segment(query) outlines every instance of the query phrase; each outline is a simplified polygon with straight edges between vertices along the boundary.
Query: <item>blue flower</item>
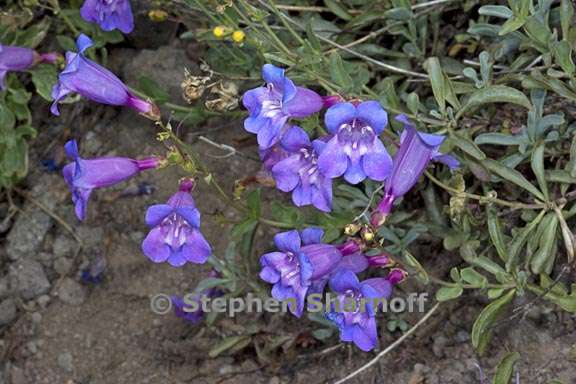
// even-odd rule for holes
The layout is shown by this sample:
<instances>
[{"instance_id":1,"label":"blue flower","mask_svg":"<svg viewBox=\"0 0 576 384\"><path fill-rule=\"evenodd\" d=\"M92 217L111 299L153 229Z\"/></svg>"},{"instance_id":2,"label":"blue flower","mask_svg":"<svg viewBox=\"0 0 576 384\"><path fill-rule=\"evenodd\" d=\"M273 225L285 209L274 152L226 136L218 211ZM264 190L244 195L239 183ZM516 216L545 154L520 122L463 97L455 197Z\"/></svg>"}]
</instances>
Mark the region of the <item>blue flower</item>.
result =
<instances>
[{"instance_id":1,"label":"blue flower","mask_svg":"<svg viewBox=\"0 0 576 384\"><path fill-rule=\"evenodd\" d=\"M285 192L292 192L292 199L295 205L300 207L312 204L320 210L327 212L331 211L332 203L332 180L320 173L317 164L319 155L322 151L326 143L320 140L315 140L311 143L308 136L300 127L295 126L291 126L282 139L283 146L290 152L286 158L276 163L272 168L272 174L276 182L277 188Z\"/></svg>"},{"instance_id":2,"label":"blue flower","mask_svg":"<svg viewBox=\"0 0 576 384\"><path fill-rule=\"evenodd\" d=\"M243 103L250 113L244 124L245 129L249 132L257 134L258 143L261 149L266 149L271 147L279 141L286 127L286 122L291 118L303 118L311 115L321 110L323 106L323 100L317 93L302 87L298 87L284 74L285 70L266 63L262 69L263 78L267 83L265 87L260 87L247 91L243 97Z\"/></svg>"},{"instance_id":3,"label":"blue flower","mask_svg":"<svg viewBox=\"0 0 576 384\"><path fill-rule=\"evenodd\" d=\"M142 249L145 255L152 261L156 263L166 262L175 267L179 267L189 262L197 264L202 264L206 262L212 252L209 244L200 231L200 214L190 193L194 183L186 179L181 182L179 190L170 198L166 204L160 204L149 207L146 214L146 224L152 229L142 243Z\"/></svg>"},{"instance_id":4,"label":"blue flower","mask_svg":"<svg viewBox=\"0 0 576 384\"><path fill-rule=\"evenodd\" d=\"M80 157L77 144L75 140L71 140L64 145L68 158L74 162L66 165L63 169L63 175L72 193L72 198L75 205L75 212L79 220L84 220L87 212L87 205L91 194L94 189L108 187L117 184L134 176L143 170L155 168L159 165L159 159L154 157L138 160L122 157L104 157L89 159L84 159Z\"/></svg>"},{"instance_id":5,"label":"blue flower","mask_svg":"<svg viewBox=\"0 0 576 384\"><path fill-rule=\"evenodd\" d=\"M117 29L126 34L130 33L134 27L134 20L129 0L86 0L79 11L83 19L91 23L97 23L103 31L110 31Z\"/></svg>"},{"instance_id":6,"label":"blue flower","mask_svg":"<svg viewBox=\"0 0 576 384\"><path fill-rule=\"evenodd\" d=\"M360 282L354 272L346 269L340 269L332 275L329 283L331 290L337 294L336 304L332 304L331 309L326 316L339 328L341 340L345 342L354 342L362 351L370 351L375 347L378 341L375 317L376 310L375 301L390 298L392 291L392 283L384 278L374 278Z\"/></svg>"},{"instance_id":7,"label":"blue flower","mask_svg":"<svg viewBox=\"0 0 576 384\"><path fill-rule=\"evenodd\" d=\"M157 106L134 95L119 78L107 69L88 59L83 55L84 51L93 45L92 40L82 33L77 39L78 53L66 52L66 68L59 74L58 81L54 86L52 90L53 103L50 110L54 115L59 115L58 103L69 94L76 93L96 102L104 104L129 107L154 120L159 120L160 112Z\"/></svg>"},{"instance_id":8,"label":"blue flower","mask_svg":"<svg viewBox=\"0 0 576 384\"><path fill-rule=\"evenodd\" d=\"M320 242L324 232L318 228L308 228L300 232L294 230L277 234L274 238L275 243L279 251L265 254L260 259L261 267L260 278L269 283L273 284L272 295L275 299L282 301L287 300L295 300L296 307L289 306L291 312L299 318L302 314L306 296L315 282L332 272L343 256L336 247Z\"/></svg>"},{"instance_id":9,"label":"blue flower","mask_svg":"<svg viewBox=\"0 0 576 384\"><path fill-rule=\"evenodd\" d=\"M323 152L318 159L318 165L322 173L328 177L335 178L344 175L344 179L351 184L356 184L362 181L367 177L377 181L383 181L390 174L392 167L392 160L379 137L387 124L387 114L377 101L367 101L356 105L349 103L338 103L328 109L325 116L325 124L329 132L334 135L328 142Z\"/></svg>"},{"instance_id":10,"label":"blue flower","mask_svg":"<svg viewBox=\"0 0 576 384\"><path fill-rule=\"evenodd\" d=\"M401 136L400 142L400 146L394 157L392 171L390 177L386 180L384 196L372 216L371 221L374 226L379 226L383 224L386 217L389 213L395 200L408 192L416 183L428 165L431 160L443 162L453 169L459 166L458 161L451 156L440 153L439 149L446 136L418 132L415 127L408 119L405 115L400 115L395 118L404 124L404 130Z\"/></svg>"}]
</instances>

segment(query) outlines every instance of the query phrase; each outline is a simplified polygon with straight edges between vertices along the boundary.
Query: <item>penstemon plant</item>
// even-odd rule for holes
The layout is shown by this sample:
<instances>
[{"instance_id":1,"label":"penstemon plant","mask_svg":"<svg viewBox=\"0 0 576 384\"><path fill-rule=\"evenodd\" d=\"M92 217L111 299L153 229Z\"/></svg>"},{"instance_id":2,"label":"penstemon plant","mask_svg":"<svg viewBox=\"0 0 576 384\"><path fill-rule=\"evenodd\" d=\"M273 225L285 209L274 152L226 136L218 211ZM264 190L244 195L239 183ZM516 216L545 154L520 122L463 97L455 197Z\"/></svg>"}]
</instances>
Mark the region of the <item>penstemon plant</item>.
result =
<instances>
[{"instance_id":1,"label":"penstemon plant","mask_svg":"<svg viewBox=\"0 0 576 384\"><path fill-rule=\"evenodd\" d=\"M388 2L326 1L326 8L267 0L247 1L185 0L172 10L183 18L202 16L201 23L180 38L194 37L208 45L202 76L187 75L182 87L189 106L177 106L158 96L158 88L139 93L97 62L91 38L71 24L78 48L66 46L66 62L51 90L52 114L60 115L59 105L75 94L101 104L130 108L152 122L167 153L137 160L123 157L82 158L76 140L65 144L70 163L63 168L64 178L70 188L78 220L89 220L88 201L93 190L113 186L143 171L179 166L184 174L167 203L150 206L142 216L150 231L142 243L142 253L154 263L167 263L176 269L186 264L210 264L213 270L196 288L192 301L197 304L204 297L239 297L249 292L290 302L290 314L301 318L312 295L336 297L319 318L309 314L311 320L338 330L341 341L352 343L362 351L373 351L379 344L380 305L369 300L394 298L394 288L410 279L435 288L437 304L398 340L403 341L447 301L462 299L466 290L476 290L491 300L472 326L471 340L480 356L488 349L494 328L525 315L533 304L550 301L569 313L576 313L576 284L570 293L564 282L573 271L576 242L571 226L576 212L576 124L550 106L555 100L576 101L574 5L569 1L508 0L508 5L484 5L477 7L478 18L449 50L439 44L436 11L471 10L478 2L392 0ZM251 82L242 93L244 131L253 134L262 168L256 176L238 180L234 191L227 190L159 108L201 116L220 114L240 119L235 109L238 78ZM225 206L237 211L241 218L230 227L233 241L224 255L218 255L202 233L201 210L192 196L197 182L209 185ZM93 28L129 34L135 26L129 0L85 1L78 14ZM449 281L433 274L422 255L416 255L411 245L423 237L459 254L461 260L446 272ZM0 46L0 73L27 69L40 61L53 62L56 56L38 54L28 49ZM213 315L191 308L189 297L175 293L171 299L177 315L193 323L216 321ZM277 228L273 250L254 260L253 239L260 224ZM261 207L261 190L272 186L288 195L292 205L275 202L270 211ZM518 354L508 354L497 367L498 384L510 382ZM527 121L495 129L490 123L498 111L515 113ZM249 335L217 344L210 356L250 345ZM387 34L395 38L389 48L369 42ZM517 296L530 296L530 304L511 309ZM479 55L459 61L455 59L463 48ZM366 310L339 311L349 301ZM2 96L8 103L18 89L17 84ZM218 99L199 102L208 93ZM331 20L321 18L323 12L332 14ZM206 139L207 144L230 149Z\"/></svg>"}]
</instances>

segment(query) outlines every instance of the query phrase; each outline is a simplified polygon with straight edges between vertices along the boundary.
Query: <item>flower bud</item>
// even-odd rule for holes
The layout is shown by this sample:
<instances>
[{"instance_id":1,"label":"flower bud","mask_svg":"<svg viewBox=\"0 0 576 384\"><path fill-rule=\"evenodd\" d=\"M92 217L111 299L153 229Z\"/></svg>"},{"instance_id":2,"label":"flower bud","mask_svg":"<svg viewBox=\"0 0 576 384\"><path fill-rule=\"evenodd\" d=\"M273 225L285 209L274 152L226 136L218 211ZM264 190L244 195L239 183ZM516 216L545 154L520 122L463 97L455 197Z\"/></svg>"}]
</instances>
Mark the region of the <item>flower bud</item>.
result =
<instances>
[{"instance_id":1,"label":"flower bud","mask_svg":"<svg viewBox=\"0 0 576 384\"><path fill-rule=\"evenodd\" d=\"M226 31L224 26L217 26L213 28L213 34L216 38L220 38L224 37Z\"/></svg>"},{"instance_id":2,"label":"flower bud","mask_svg":"<svg viewBox=\"0 0 576 384\"><path fill-rule=\"evenodd\" d=\"M348 236L353 236L357 234L360 231L361 227L361 226L357 224L352 223L347 225L346 225L344 229L344 233Z\"/></svg>"},{"instance_id":3,"label":"flower bud","mask_svg":"<svg viewBox=\"0 0 576 384\"><path fill-rule=\"evenodd\" d=\"M370 242L374 240L375 236L374 232L369 228L368 227L364 227L361 232L361 238L367 242Z\"/></svg>"},{"instance_id":4,"label":"flower bud","mask_svg":"<svg viewBox=\"0 0 576 384\"><path fill-rule=\"evenodd\" d=\"M237 43L241 43L243 42L245 38L245 34L243 31L239 30L235 31L234 31L232 35L232 40Z\"/></svg>"},{"instance_id":5,"label":"flower bud","mask_svg":"<svg viewBox=\"0 0 576 384\"><path fill-rule=\"evenodd\" d=\"M151 21L158 22L162 22L168 19L168 14L166 11L158 9L154 9L149 11L148 16Z\"/></svg>"}]
</instances>

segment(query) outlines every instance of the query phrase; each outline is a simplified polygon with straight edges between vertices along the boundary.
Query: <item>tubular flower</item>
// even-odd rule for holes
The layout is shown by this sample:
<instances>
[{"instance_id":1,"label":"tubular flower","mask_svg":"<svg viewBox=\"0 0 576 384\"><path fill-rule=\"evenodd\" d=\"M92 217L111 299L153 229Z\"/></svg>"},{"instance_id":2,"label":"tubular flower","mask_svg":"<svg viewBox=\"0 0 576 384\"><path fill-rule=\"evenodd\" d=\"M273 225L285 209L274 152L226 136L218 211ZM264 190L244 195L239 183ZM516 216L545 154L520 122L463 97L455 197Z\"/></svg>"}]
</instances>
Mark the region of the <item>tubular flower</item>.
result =
<instances>
[{"instance_id":1,"label":"tubular flower","mask_svg":"<svg viewBox=\"0 0 576 384\"><path fill-rule=\"evenodd\" d=\"M56 61L58 55L54 53L40 54L30 48L14 46L9 46L0 44L0 90L5 89L5 78L8 72L13 72L24 71L41 62L47 62L52 63Z\"/></svg>"},{"instance_id":2,"label":"tubular flower","mask_svg":"<svg viewBox=\"0 0 576 384\"><path fill-rule=\"evenodd\" d=\"M209 244L200 231L200 214L190 193L194 183L186 179L181 182L179 190L170 198L166 204L160 204L149 207L146 214L146 224L152 229L142 243L142 249L145 255L152 261L156 263L166 262L175 267L180 267L187 263L202 264L206 262L212 252Z\"/></svg>"},{"instance_id":3,"label":"tubular flower","mask_svg":"<svg viewBox=\"0 0 576 384\"><path fill-rule=\"evenodd\" d=\"M110 31L117 29L126 34L130 33L134 27L134 20L131 7L129 0L86 0L80 10L81 17L88 22L98 24L103 31Z\"/></svg>"},{"instance_id":4,"label":"tubular flower","mask_svg":"<svg viewBox=\"0 0 576 384\"><path fill-rule=\"evenodd\" d=\"M71 93L77 93L96 102L109 105L126 106L134 109L149 118L157 121L160 117L160 111L156 105L141 99L131 93L125 84L109 70L86 58L83 54L85 50L93 45L92 39L82 34L77 38L78 53L66 52L66 66L59 76L58 82L54 86L52 92L53 103L51 107L51 113L59 115L58 102Z\"/></svg>"},{"instance_id":5,"label":"tubular flower","mask_svg":"<svg viewBox=\"0 0 576 384\"><path fill-rule=\"evenodd\" d=\"M68 157L74 163L67 164L63 169L63 175L72 193L72 198L75 205L75 213L79 220L84 220L86 216L88 200L91 194L94 189L107 187L117 184L134 176L143 170L155 168L160 164L160 160L154 157L138 160L122 157L103 157L91 159L84 159L79 156L77 143L74 139L65 144L66 153Z\"/></svg>"},{"instance_id":6,"label":"tubular flower","mask_svg":"<svg viewBox=\"0 0 576 384\"><path fill-rule=\"evenodd\" d=\"M441 154L438 150L445 138L441 135L429 134L418 132L415 127L408 119L405 115L400 115L395 118L404 124L404 130L401 136L400 142L400 146L394 157L392 173L386 181L384 197L379 204L376 210L372 215L371 221L374 226L379 226L383 224L386 217L389 213L395 200L405 194L413 187L420 177L431 160L436 160L447 164L451 169L455 168L459 165L457 160L450 156Z\"/></svg>"},{"instance_id":7,"label":"tubular flower","mask_svg":"<svg viewBox=\"0 0 576 384\"><path fill-rule=\"evenodd\" d=\"M332 272L342 257L337 248L331 245L320 243L324 232L318 228L308 228L300 232L294 230L277 234L274 238L275 243L279 251L268 253L262 256L260 262L262 267L260 278L269 283L273 284L272 295L275 299L282 301L291 300L296 304L289 306L291 312L298 317L302 316L306 295L315 282Z\"/></svg>"},{"instance_id":8,"label":"tubular flower","mask_svg":"<svg viewBox=\"0 0 576 384\"><path fill-rule=\"evenodd\" d=\"M291 126L282 139L283 147L291 154L286 158L276 163L272 168L272 174L276 182L277 188L285 192L292 192L292 200L296 206L304 206L312 204L320 210L327 212L331 211L332 203L332 180L320 173L317 165L318 157L326 144L320 140L315 140L311 143L307 134L300 127Z\"/></svg>"},{"instance_id":9,"label":"tubular flower","mask_svg":"<svg viewBox=\"0 0 576 384\"><path fill-rule=\"evenodd\" d=\"M377 310L377 300L387 299L391 296L393 283L384 278L373 278L360 282L354 272L344 269L339 269L331 278L329 283L331 290L337 294L336 300L327 314L327 318L337 325L340 331L340 339L345 342L354 342L362 351L370 351L375 347L378 341L375 314Z\"/></svg>"},{"instance_id":10,"label":"tubular flower","mask_svg":"<svg viewBox=\"0 0 576 384\"><path fill-rule=\"evenodd\" d=\"M378 181L383 181L390 174L392 167L392 160L378 136L384 129L387 124L387 114L377 101L367 101L356 105L349 103L338 103L328 109L325 116L325 124L329 132L334 135L328 142L323 152L319 157L318 164L320 171L328 177L335 178L344 175L345 180L353 185L363 181L366 177Z\"/></svg>"},{"instance_id":11,"label":"tubular flower","mask_svg":"<svg viewBox=\"0 0 576 384\"><path fill-rule=\"evenodd\" d=\"M260 87L247 91L243 97L243 103L249 112L249 116L244 123L245 129L249 132L257 134L258 143L261 149L269 148L279 141L284 132L285 124L289 118L303 118L322 110L323 102L321 97L313 91L302 87L298 87L284 74L285 70L266 63L262 70L263 79L267 82L266 86Z\"/></svg>"}]
</instances>

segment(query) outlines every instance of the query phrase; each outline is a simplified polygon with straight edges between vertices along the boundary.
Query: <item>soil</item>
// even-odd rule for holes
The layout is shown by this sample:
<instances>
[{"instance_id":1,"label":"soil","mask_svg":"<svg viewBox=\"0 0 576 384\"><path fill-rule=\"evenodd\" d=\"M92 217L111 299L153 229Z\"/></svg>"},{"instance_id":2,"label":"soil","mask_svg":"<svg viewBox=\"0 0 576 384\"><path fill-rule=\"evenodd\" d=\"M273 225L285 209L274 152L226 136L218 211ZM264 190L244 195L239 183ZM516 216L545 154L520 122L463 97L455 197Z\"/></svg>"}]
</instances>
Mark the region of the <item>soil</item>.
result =
<instances>
[{"instance_id":1,"label":"soil","mask_svg":"<svg viewBox=\"0 0 576 384\"><path fill-rule=\"evenodd\" d=\"M162 317L150 311L150 297L160 293L173 294L191 291L209 270L207 266L187 265L179 269L152 263L140 252L140 244L147 231L143 217L147 205L164 202L172 194L183 171L173 168L145 172L125 184L93 194L86 223L77 222L66 185L58 172L51 172L41 165L45 159L63 163L62 146L68 138L78 138L82 156L122 155L136 158L164 151L153 124L128 110L100 106L88 101L62 106L62 119L50 117L47 104L37 100L33 119L40 133L31 148L30 173L15 196L15 202L21 209L0 236L0 383L23 384L65 384L298 383L332 383L367 363L376 353L363 353L351 346L338 344L336 337L318 343L310 335L317 325L306 319L297 320L287 315L248 315L224 319L209 327L192 325L171 314ZM471 325L486 301L479 296L465 295L456 303L445 305L410 339L380 360L378 364L356 377L351 383L464 384L480 383L479 364L490 377L498 360L509 350L523 354L518 369L523 384L550 384L554 378L565 384L576 383L576 317L560 313L555 307L541 304L522 320L499 327L486 357L476 356L470 342ZM138 75L145 75L163 84L180 103L179 87L185 68L195 68L184 43L154 43L145 47L112 49L110 66L129 83L136 84ZM259 164L242 157L214 158L222 151L195 140L200 132L215 142L234 145L251 140L242 128L242 122L213 119L202 125L181 127L180 135L190 142L228 191L233 189L234 180L257 173ZM193 194L202 215L202 230L218 255L223 253L227 243L227 227L220 224L219 216L235 217L201 182ZM266 347L271 335L288 337L292 344L263 356L252 346L235 355L208 358L208 350L224 336L236 335L253 325L260 327L257 342ZM103 282L96 284L81 284L80 271L101 258L107 262ZM447 252L430 255L424 249L413 253L428 266L442 259L438 274L447 271L458 259ZM380 344L383 349L402 334L386 331L386 318L380 318ZM263 251L271 248L271 229L258 232L257 248ZM409 281L399 288L399 295L430 289ZM267 201L287 198L282 194L268 189L265 194ZM144 184L152 190L148 195L128 196ZM405 314L400 319L414 325L422 314ZM85 245L81 250L65 226L70 226ZM242 149L256 157L254 143ZM0 216L6 212L7 204L0 202ZM48 215L38 204L58 216Z\"/></svg>"}]
</instances>

